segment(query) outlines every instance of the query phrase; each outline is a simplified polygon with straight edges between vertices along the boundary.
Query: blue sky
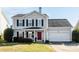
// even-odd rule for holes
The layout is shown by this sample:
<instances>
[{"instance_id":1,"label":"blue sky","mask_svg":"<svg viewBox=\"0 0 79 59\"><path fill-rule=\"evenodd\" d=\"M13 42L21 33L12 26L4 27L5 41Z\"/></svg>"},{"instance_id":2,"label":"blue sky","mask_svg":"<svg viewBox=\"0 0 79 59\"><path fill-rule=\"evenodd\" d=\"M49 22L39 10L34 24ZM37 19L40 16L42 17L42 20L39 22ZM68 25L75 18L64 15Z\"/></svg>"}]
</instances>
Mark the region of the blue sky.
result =
<instances>
[{"instance_id":1,"label":"blue sky","mask_svg":"<svg viewBox=\"0 0 79 59\"><path fill-rule=\"evenodd\" d=\"M49 17L50 20L51 18L54 19L68 19L68 21L73 25L71 26L75 26L77 22L79 19L79 8L77 7L42 7L42 13L47 14ZM39 8L37 7L7 7L3 8L3 11L6 16L8 20L10 26L12 24L12 20L11 17L16 14L24 14L34 11L34 10L39 11Z\"/></svg>"}]
</instances>

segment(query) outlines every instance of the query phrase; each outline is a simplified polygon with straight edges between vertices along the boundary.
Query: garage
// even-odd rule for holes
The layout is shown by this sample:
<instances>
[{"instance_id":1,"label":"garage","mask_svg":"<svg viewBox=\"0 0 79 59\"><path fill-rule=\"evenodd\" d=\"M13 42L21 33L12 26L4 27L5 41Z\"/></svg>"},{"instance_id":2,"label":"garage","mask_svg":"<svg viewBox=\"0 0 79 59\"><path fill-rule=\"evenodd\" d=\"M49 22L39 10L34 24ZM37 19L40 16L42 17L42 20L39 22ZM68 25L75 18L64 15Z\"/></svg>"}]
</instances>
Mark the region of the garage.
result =
<instances>
[{"instance_id":1,"label":"garage","mask_svg":"<svg viewBox=\"0 0 79 59\"><path fill-rule=\"evenodd\" d=\"M48 37L49 41L60 42L66 41L64 42L68 41L72 41L71 40L70 32L66 31L49 31L48 33Z\"/></svg>"},{"instance_id":2,"label":"garage","mask_svg":"<svg viewBox=\"0 0 79 59\"><path fill-rule=\"evenodd\" d=\"M67 19L49 19L48 24L48 37L49 41L58 42L68 42L72 41L72 28L71 30L72 26Z\"/></svg>"}]
</instances>

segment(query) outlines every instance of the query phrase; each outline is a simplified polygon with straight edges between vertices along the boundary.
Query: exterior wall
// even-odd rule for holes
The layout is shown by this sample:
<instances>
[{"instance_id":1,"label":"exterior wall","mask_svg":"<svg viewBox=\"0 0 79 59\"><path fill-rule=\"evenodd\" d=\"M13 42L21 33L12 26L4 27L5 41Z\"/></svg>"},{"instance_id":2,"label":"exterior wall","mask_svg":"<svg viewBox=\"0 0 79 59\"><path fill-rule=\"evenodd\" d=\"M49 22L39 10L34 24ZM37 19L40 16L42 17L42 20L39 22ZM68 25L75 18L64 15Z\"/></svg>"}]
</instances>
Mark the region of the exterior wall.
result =
<instances>
[{"instance_id":1,"label":"exterior wall","mask_svg":"<svg viewBox=\"0 0 79 59\"><path fill-rule=\"evenodd\" d=\"M21 33L25 31L23 29L21 30L14 30L14 37L17 37L17 32L19 32L19 34L23 34Z\"/></svg>"},{"instance_id":2,"label":"exterior wall","mask_svg":"<svg viewBox=\"0 0 79 59\"><path fill-rule=\"evenodd\" d=\"M46 31L48 28L48 16L41 14L40 14L36 12L32 12L34 13L30 13L29 15L26 14L25 16L21 17L14 17L13 20L13 25L14 33L14 37L17 37L17 32L19 32L19 34L23 34L24 31L24 36L26 39L26 31L29 32L30 31L34 31L34 38L37 37L37 32L42 32L42 40L46 41L44 40L47 39L47 35ZM43 18L44 22L44 26L37 26L43 28L41 30L37 29L28 29L28 30L24 28L33 27L31 26L26 26L26 19L28 19L28 21L34 19L34 27L36 27L36 18L39 22L39 19L41 21ZM25 25L23 26L17 26L17 19L20 20L24 20L25 21ZM40 24L41 24L42 23L40 23Z\"/></svg>"},{"instance_id":3,"label":"exterior wall","mask_svg":"<svg viewBox=\"0 0 79 59\"><path fill-rule=\"evenodd\" d=\"M72 31L71 31L71 27L48 27L48 17L47 16L44 16L37 13L31 13L30 15L26 15L22 17L15 17L15 18L13 18L13 29L14 29L14 37L16 37L17 36L17 30L21 34L24 32L24 37L26 37L26 33L25 32L28 31L29 32L29 31L34 31L35 33L34 34L35 34L35 36L37 36L37 32L39 32L40 30L39 29L29 29L29 30L27 30L23 28L33 27L32 26L29 26L27 27L26 25L26 19L31 20L34 19L34 27L37 27L35 26L36 22L35 22L37 18L39 20L43 19L44 20L44 26L43 27L41 26L41 28L43 28L43 30L41 31L42 32L42 38L45 41L45 40L49 40L49 41L72 41ZM19 26L17 27L17 19L19 19L19 20L25 20L25 26ZM62 39L62 36L64 35L63 39ZM52 38L55 37L55 39ZM59 38L56 37L58 36ZM61 37L59 37L61 35ZM67 36L67 37L64 37ZM40 26L39 26L40 27ZM34 38L35 38L35 37ZM66 39L65 39L66 38Z\"/></svg>"},{"instance_id":4,"label":"exterior wall","mask_svg":"<svg viewBox=\"0 0 79 59\"><path fill-rule=\"evenodd\" d=\"M16 29L27 28L26 23L26 19L30 20L34 19L34 27L36 23L35 21L36 19L40 20L43 19L44 21L44 26L43 27L41 26L41 27L45 29L46 28L47 30L48 26L48 17L40 15L36 13L32 13L32 14L28 16L26 15L23 17L17 17L13 18L13 29ZM15 23L17 23L17 19L22 20L24 19L25 21L25 26L18 26L17 28L17 24ZM28 27L30 27L29 25ZM32 26L31 25L31 27L32 27ZM40 27L40 26L39 26L39 27Z\"/></svg>"},{"instance_id":5,"label":"exterior wall","mask_svg":"<svg viewBox=\"0 0 79 59\"><path fill-rule=\"evenodd\" d=\"M66 41L64 42L68 41L72 41L72 34L71 27L49 27L48 30L48 37L49 41L54 41L59 42Z\"/></svg>"}]
</instances>

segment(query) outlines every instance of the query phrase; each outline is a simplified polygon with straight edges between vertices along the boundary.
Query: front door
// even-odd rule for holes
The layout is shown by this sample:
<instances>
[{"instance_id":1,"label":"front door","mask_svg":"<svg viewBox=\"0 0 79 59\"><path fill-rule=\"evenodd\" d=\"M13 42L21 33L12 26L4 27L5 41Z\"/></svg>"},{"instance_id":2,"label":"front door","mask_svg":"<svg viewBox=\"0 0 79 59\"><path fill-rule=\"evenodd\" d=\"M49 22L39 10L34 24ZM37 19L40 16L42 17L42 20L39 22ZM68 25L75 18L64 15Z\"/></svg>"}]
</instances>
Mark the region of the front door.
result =
<instances>
[{"instance_id":1,"label":"front door","mask_svg":"<svg viewBox=\"0 0 79 59\"><path fill-rule=\"evenodd\" d=\"M42 32L37 32L37 36L38 40L42 40Z\"/></svg>"}]
</instances>

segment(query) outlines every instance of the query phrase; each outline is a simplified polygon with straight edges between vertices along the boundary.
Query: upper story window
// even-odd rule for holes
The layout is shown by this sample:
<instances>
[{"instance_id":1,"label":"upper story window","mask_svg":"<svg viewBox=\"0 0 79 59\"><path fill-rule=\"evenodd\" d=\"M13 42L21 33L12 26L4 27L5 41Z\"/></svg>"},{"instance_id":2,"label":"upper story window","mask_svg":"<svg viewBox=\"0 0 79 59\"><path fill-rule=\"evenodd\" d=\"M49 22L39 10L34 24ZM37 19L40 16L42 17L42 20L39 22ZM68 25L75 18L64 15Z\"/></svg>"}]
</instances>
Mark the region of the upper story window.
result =
<instances>
[{"instance_id":1,"label":"upper story window","mask_svg":"<svg viewBox=\"0 0 79 59\"><path fill-rule=\"evenodd\" d=\"M19 20L19 26L23 26L23 20Z\"/></svg>"},{"instance_id":2,"label":"upper story window","mask_svg":"<svg viewBox=\"0 0 79 59\"><path fill-rule=\"evenodd\" d=\"M41 20L38 20L38 26L41 27Z\"/></svg>"},{"instance_id":3,"label":"upper story window","mask_svg":"<svg viewBox=\"0 0 79 59\"><path fill-rule=\"evenodd\" d=\"M17 26L19 26L19 20L17 18Z\"/></svg>"},{"instance_id":4,"label":"upper story window","mask_svg":"<svg viewBox=\"0 0 79 59\"><path fill-rule=\"evenodd\" d=\"M44 20L42 18L41 23L41 25L44 26Z\"/></svg>"},{"instance_id":5,"label":"upper story window","mask_svg":"<svg viewBox=\"0 0 79 59\"><path fill-rule=\"evenodd\" d=\"M32 26L32 20L28 20L28 26Z\"/></svg>"},{"instance_id":6,"label":"upper story window","mask_svg":"<svg viewBox=\"0 0 79 59\"><path fill-rule=\"evenodd\" d=\"M17 26L24 26L25 24L25 20L24 19L22 20L17 19Z\"/></svg>"}]
</instances>

